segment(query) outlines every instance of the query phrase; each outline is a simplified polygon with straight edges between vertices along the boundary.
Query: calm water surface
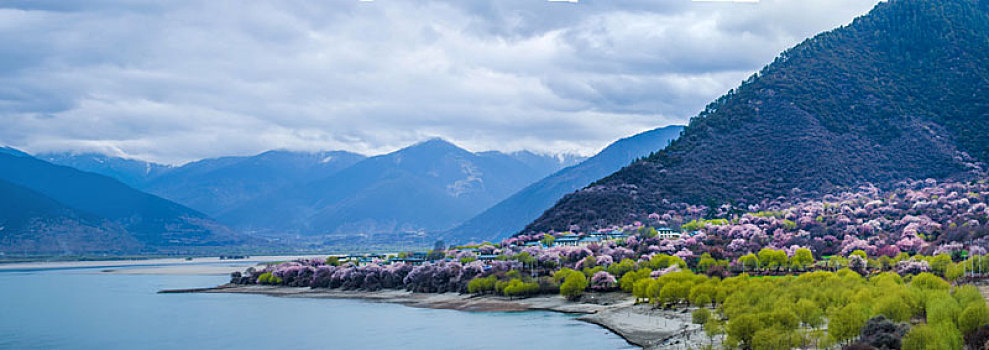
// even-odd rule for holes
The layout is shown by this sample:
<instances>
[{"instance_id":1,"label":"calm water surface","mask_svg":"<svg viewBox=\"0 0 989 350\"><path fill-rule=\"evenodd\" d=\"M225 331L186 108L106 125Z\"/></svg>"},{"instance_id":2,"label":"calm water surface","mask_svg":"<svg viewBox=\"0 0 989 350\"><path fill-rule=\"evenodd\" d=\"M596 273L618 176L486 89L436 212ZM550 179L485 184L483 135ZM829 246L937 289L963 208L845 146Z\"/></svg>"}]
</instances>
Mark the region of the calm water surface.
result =
<instances>
[{"instance_id":1,"label":"calm water surface","mask_svg":"<svg viewBox=\"0 0 989 350\"><path fill-rule=\"evenodd\" d=\"M494 312L478 313L412 308L399 305L347 300L280 298L257 295L220 294L155 294L160 289L213 286L226 281L222 276L130 275L98 274L98 268L26 272L0 272L0 349L383 349L629 349L634 349L617 336L599 327L574 320L572 315L544 312L502 313Z\"/></svg>"}]
</instances>

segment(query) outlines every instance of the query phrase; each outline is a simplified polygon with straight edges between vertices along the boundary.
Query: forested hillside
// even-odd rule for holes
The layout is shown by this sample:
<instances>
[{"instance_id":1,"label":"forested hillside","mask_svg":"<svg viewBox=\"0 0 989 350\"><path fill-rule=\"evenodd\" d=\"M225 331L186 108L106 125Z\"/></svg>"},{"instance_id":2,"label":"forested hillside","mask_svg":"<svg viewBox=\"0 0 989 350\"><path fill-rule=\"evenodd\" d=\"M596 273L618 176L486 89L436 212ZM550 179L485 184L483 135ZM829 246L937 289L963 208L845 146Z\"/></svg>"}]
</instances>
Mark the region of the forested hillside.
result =
<instances>
[{"instance_id":1,"label":"forested hillside","mask_svg":"<svg viewBox=\"0 0 989 350\"><path fill-rule=\"evenodd\" d=\"M989 50L989 0L895 0L878 4L871 12L847 26L818 35L782 53L772 64L711 104L690 122L682 137L665 149L565 198L525 229L529 232L566 229L573 225L589 227L643 220L648 214L673 208L675 203L700 204L711 208L727 204L741 208L780 196L811 196L865 183L885 184L904 179L963 177L973 171L981 171L980 164L989 160Z\"/></svg>"}]
</instances>

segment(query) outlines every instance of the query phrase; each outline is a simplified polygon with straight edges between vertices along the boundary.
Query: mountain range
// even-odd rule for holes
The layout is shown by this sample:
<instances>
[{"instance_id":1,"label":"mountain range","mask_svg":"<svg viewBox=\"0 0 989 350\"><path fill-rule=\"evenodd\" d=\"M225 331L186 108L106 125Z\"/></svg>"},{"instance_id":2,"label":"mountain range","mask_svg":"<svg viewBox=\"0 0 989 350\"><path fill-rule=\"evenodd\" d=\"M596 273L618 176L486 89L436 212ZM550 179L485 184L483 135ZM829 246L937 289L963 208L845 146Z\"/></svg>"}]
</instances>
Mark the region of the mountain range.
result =
<instances>
[{"instance_id":1,"label":"mountain range","mask_svg":"<svg viewBox=\"0 0 989 350\"><path fill-rule=\"evenodd\" d=\"M76 254L142 252L158 252L210 246L215 247L250 243L248 239L227 229L200 212L150 194L139 191L108 177L42 161L26 155L3 151L0 155L0 224L0 251L51 254Z\"/></svg>"},{"instance_id":2,"label":"mountain range","mask_svg":"<svg viewBox=\"0 0 989 350\"><path fill-rule=\"evenodd\" d=\"M497 152L472 153L441 139L433 139L387 154L368 158L323 179L295 185L248 202L220 216L221 220L249 232L288 232L296 234L329 236L336 241L379 241L397 234L412 234L431 233L446 230L480 212L529 184L579 159L561 159L537 155L527 152L508 154Z\"/></svg>"},{"instance_id":3,"label":"mountain range","mask_svg":"<svg viewBox=\"0 0 989 350\"><path fill-rule=\"evenodd\" d=\"M645 132L616 141L594 156L581 163L558 171L528 186L469 220L444 234L445 239L452 241L497 241L520 231L529 223L567 194L584 187L592 182L616 171L636 160L663 148L679 136L684 126L674 125Z\"/></svg>"},{"instance_id":4,"label":"mountain range","mask_svg":"<svg viewBox=\"0 0 989 350\"><path fill-rule=\"evenodd\" d=\"M290 184L313 181L352 165L366 157L362 155L342 151L309 153L274 150L251 156L233 156L205 159L178 166L173 166L94 153L56 153L38 154L37 158L50 162L112 177L133 187L180 203L212 216L217 216L240 204Z\"/></svg>"},{"instance_id":5,"label":"mountain range","mask_svg":"<svg viewBox=\"0 0 989 350\"><path fill-rule=\"evenodd\" d=\"M780 54L771 64L710 104L684 128L663 128L620 140L588 160L530 153L470 152L438 138L373 158L346 152L307 153L275 151L244 157L222 157L173 166L95 154L42 154L35 157L11 148L0 148L0 251L87 252L157 251L164 248L214 246L247 243L250 235L300 237L329 244L365 244L400 241L405 237L441 237L452 241L495 240L511 233L561 231L577 225L585 229L645 221L649 215L698 205L743 212L754 206L788 197L821 198L824 194L869 184L885 187L907 179L968 179L985 176L989 153L989 7L989 0L894 0L883 2L851 24L817 35Z\"/></svg>"},{"instance_id":6,"label":"mountain range","mask_svg":"<svg viewBox=\"0 0 989 350\"><path fill-rule=\"evenodd\" d=\"M142 189L197 209L215 217L220 217L234 208L258 198L274 193L290 185L309 182L328 176L353 165L366 158L362 155L341 151L312 153L281 151L269 151L254 156L242 157L227 157L208 159L186 164L150 180Z\"/></svg>"},{"instance_id":7,"label":"mountain range","mask_svg":"<svg viewBox=\"0 0 989 350\"><path fill-rule=\"evenodd\" d=\"M157 163L96 153L45 153L35 155L36 158L55 164L71 167L83 171L99 174L113 178L127 185L138 189L145 188L149 181L173 169L171 166Z\"/></svg>"},{"instance_id":8,"label":"mountain range","mask_svg":"<svg viewBox=\"0 0 989 350\"><path fill-rule=\"evenodd\" d=\"M433 139L384 155L369 158L358 154L340 151L311 153L283 151L271 151L252 156L211 158L176 166L90 153L50 153L36 155L39 159L115 178L133 187L197 210L238 231L269 236L330 236L329 244L340 243L393 241L395 237L412 233L417 237L449 229L507 197L516 191L556 171L583 161L583 157L571 155L542 155L526 151L506 153L492 151L472 153L441 139ZM9 148L10 153L20 152Z\"/></svg>"},{"instance_id":9,"label":"mountain range","mask_svg":"<svg viewBox=\"0 0 989 350\"><path fill-rule=\"evenodd\" d=\"M982 173L989 152L989 0L894 0L878 4L871 12L838 29L815 36L786 51L763 70L711 104L688 124L682 136L664 149L566 197L527 227L526 232L564 230L574 224L587 228L644 221L649 213L662 213L684 203L713 207L728 205L745 211L747 206L783 196L813 196L868 183L881 186L905 179L956 179Z\"/></svg>"}]
</instances>

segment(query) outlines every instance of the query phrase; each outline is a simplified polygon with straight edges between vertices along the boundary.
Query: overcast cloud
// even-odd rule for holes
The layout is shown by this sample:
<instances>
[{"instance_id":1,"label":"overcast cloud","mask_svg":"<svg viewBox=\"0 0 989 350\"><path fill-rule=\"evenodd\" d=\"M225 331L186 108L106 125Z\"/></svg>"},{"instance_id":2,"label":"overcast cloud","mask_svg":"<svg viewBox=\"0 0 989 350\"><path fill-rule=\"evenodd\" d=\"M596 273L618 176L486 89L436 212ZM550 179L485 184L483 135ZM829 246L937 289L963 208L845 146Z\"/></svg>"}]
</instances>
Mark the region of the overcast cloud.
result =
<instances>
[{"instance_id":1,"label":"overcast cloud","mask_svg":"<svg viewBox=\"0 0 989 350\"><path fill-rule=\"evenodd\" d=\"M443 137L473 151L485 150L593 153L618 138L665 125L684 123L711 101L772 60L777 53L818 32L842 25L867 12L877 0L764 0L756 4L678 0L582 0L577 4L537 0L439 1L221 1L52 1L0 1L0 142L30 151L96 151L170 163L223 155L251 154L270 149L315 150L348 150L368 154L387 152L430 137Z\"/></svg>"}]
</instances>

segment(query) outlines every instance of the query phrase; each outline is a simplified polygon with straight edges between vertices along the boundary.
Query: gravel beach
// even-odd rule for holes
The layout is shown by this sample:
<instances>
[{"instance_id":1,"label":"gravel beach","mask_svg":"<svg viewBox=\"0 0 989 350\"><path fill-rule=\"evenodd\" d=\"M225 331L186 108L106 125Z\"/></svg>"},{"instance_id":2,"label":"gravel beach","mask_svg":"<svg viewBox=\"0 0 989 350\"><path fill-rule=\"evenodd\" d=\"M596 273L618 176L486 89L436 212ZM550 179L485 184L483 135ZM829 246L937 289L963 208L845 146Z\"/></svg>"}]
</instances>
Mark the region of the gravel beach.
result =
<instances>
[{"instance_id":1,"label":"gravel beach","mask_svg":"<svg viewBox=\"0 0 989 350\"><path fill-rule=\"evenodd\" d=\"M401 290L386 290L373 292L252 285L248 286L230 284L213 288L167 291L162 292L235 293L260 294L277 297L359 299L374 302L397 303L412 307L460 310L474 312L492 312L550 311L581 315L578 320L595 324L614 332L630 343L648 349L680 349L695 348L708 343L699 326L690 323L690 310L668 310L658 309L646 304L636 304L630 295L621 292L587 294L577 301L570 301L560 296L542 296L527 298L510 298L498 296L476 296L451 293L413 293Z\"/></svg>"}]
</instances>

